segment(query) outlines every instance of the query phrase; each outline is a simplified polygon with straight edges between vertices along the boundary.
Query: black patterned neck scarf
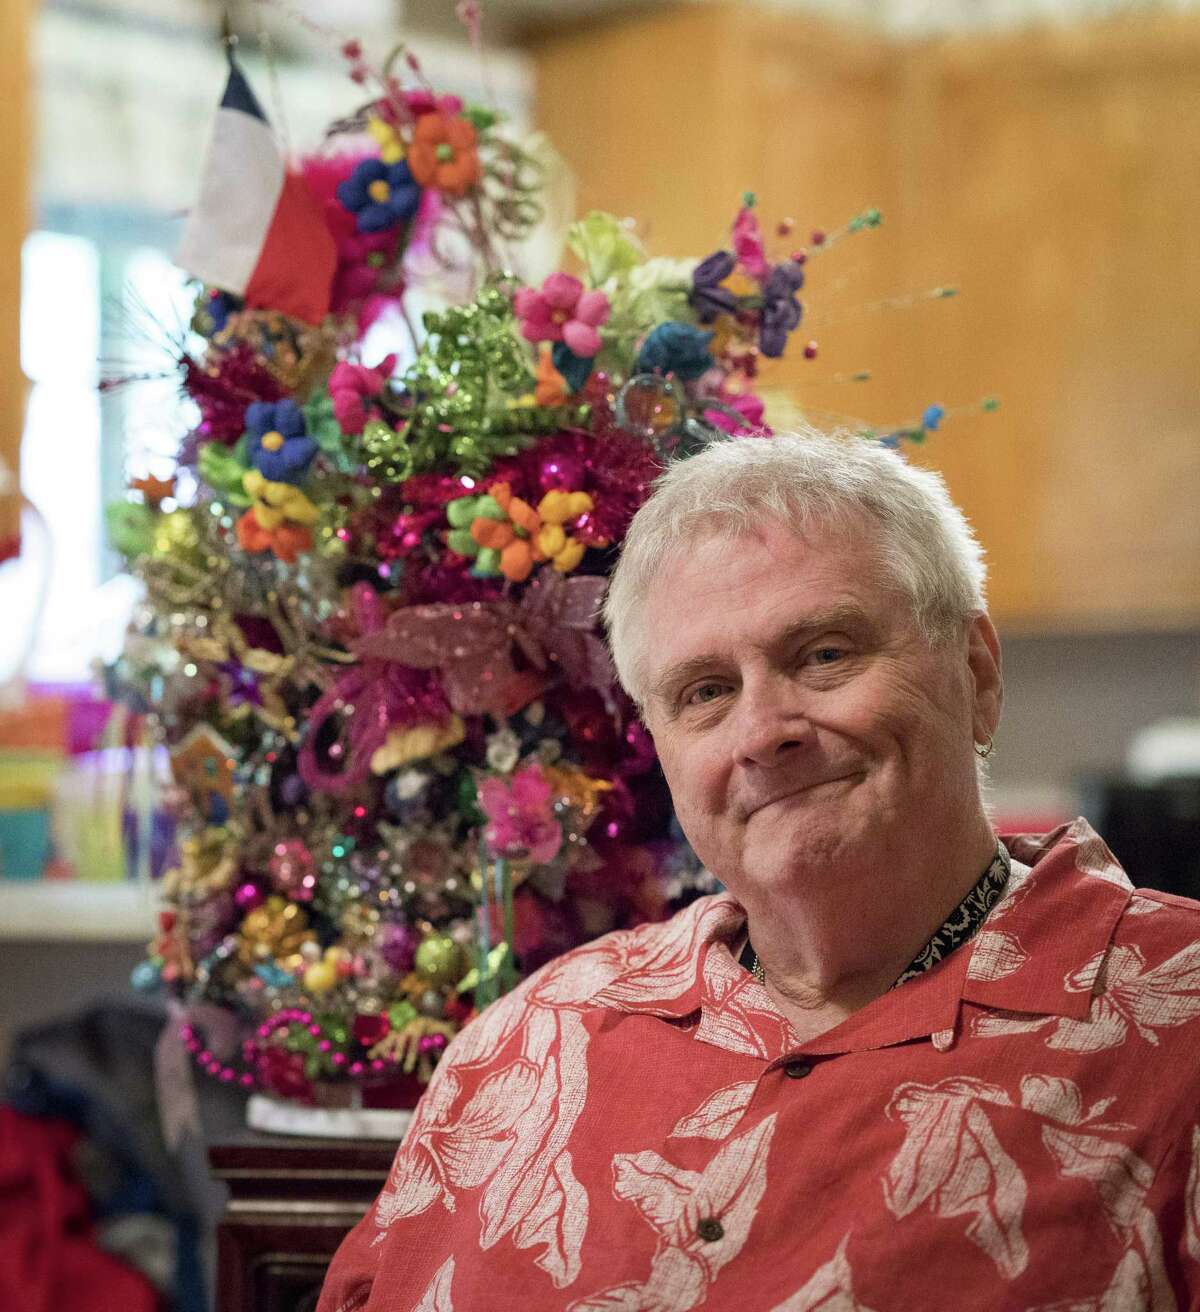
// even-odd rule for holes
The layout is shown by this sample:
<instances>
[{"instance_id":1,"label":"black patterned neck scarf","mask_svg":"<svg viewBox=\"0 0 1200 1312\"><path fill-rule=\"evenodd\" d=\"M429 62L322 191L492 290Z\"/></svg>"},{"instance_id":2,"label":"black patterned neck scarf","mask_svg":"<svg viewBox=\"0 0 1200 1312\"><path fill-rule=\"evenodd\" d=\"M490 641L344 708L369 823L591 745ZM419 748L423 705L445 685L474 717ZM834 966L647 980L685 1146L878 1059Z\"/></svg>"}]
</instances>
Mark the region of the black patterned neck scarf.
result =
<instances>
[{"instance_id":1,"label":"black patterned neck scarf","mask_svg":"<svg viewBox=\"0 0 1200 1312\"><path fill-rule=\"evenodd\" d=\"M921 949L890 988L895 988L923 974L973 937L981 927L988 913L1000 899L1010 877L1011 865L1009 856L1003 845L998 842L995 854L974 885ZM738 962L763 983L762 967L748 938Z\"/></svg>"}]
</instances>

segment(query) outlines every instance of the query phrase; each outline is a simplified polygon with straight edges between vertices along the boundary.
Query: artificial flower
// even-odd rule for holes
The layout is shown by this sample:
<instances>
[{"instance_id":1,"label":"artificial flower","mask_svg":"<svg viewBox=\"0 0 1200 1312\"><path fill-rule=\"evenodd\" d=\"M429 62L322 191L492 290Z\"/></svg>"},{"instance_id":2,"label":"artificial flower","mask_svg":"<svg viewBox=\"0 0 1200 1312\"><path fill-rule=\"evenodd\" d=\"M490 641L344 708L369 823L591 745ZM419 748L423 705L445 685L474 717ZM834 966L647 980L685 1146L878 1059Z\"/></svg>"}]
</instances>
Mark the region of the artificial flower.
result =
<instances>
[{"instance_id":1,"label":"artificial flower","mask_svg":"<svg viewBox=\"0 0 1200 1312\"><path fill-rule=\"evenodd\" d=\"M361 161L348 179L336 187L337 198L345 208L355 215L358 232L377 233L395 228L413 217L420 203L421 190L407 161L402 160L388 165L378 158L371 157Z\"/></svg>"},{"instance_id":2,"label":"artificial flower","mask_svg":"<svg viewBox=\"0 0 1200 1312\"><path fill-rule=\"evenodd\" d=\"M763 355L772 358L780 358L786 348L788 337L801 321L802 308L795 295L804 283L804 269L795 261L784 261L772 270L763 286L759 345Z\"/></svg>"},{"instance_id":3,"label":"artificial flower","mask_svg":"<svg viewBox=\"0 0 1200 1312\"><path fill-rule=\"evenodd\" d=\"M247 455L253 465L268 480L278 483L294 483L302 478L318 449L316 442L308 435L304 415L294 401L286 399L276 402L254 402L246 408L245 419L248 434Z\"/></svg>"},{"instance_id":4,"label":"artificial flower","mask_svg":"<svg viewBox=\"0 0 1200 1312\"><path fill-rule=\"evenodd\" d=\"M601 339L597 328L609 319L611 308L607 295L600 291L586 291L580 279L561 272L555 272L547 277L539 290L524 288L517 293L514 304L522 335L531 342L562 342L579 359L591 359L601 348Z\"/></svg>"},{"instance_id":5,"label":"artificial flower","mask_svg":"<svg viewBox=\"0 0 1200 1312\"><path fill-rule=\"evenodd\" d=\"M936 403L926 408L921 421L921 427L928 431L934 431L938 429L945 414L944 408Z\"/></svg>"},{"instance_id":6,"label":"artificial flower","mask_svg":"<svg viewBox=\"0 0 1200 1312\"><path fill-rule=\"evenodd\" d=\"M175 478L162 479L149 475L131 480L128 486L131 490L141 494L145 505L156 508L165 500L174 496L175 490Z\"/></svg>"},{"instance_id":7,"label":"artificial flower","mask_svg":"<svg viewBox=\"0 0 1200 1312\"><path fill-rule=\"evenodd\" d=\"M389 302L394 303L404 291L403 271L398 262L398 238L402 237L405 250L419 243L428 225L427 218L437 206L437 193L423 191L417 214L406 228L372 232L359 231L356 214L348 211L337 197L337 187L347 181L366 156L350 154L308 156L301 162L306 185L316 198L336 244L338 262L331 289L330 312L340 315L350 312L355 315L360 336Z\"/></svg>"},{"instance_id":8,"label":"artificial flower","mask_svg":"<svg viewBox=\"0 0 1200 1312\"><path fill-rule=\"evenodd\" d=\"M670 373L687 382L698 378L712 366L713 360L708 348L714 333L677 321L672 321L656 326L647 337L639 352L635 367L637 372L666 374Z\"/></svg>"},{"instance_id":9,"label":"artificial flower","mask_svg":"<svg viewBox=\"0 0 1200 1312\"><path fill-rule=\"evenodd\" d=\"M214 288L208 290L198 306L199 318L196 325L207 336L215 336L224 330L231 315L241 310L244 304L240 297Z\"/></svg>"},{"instance_id":10,"label":"artificial flower","mask_svg":"<svg viewBox=\"0 0 1200 1312\"><path fill-rule=\"evenodd\" d=\"M586 492L557 489L545 493L536 509L523 499L513 495L508 483L498 483L482 496L461 498L447 505L447 516L452 528L447 540L451 549L476 561L472 572L482 577L502 575L515 583L526 581L537 563L550 562L559 573L567 573L577 568L588 545L568 533L568 528L595 508L592 498Z\"/></svg>"},{"instance_id":11,"label":"artificial flower","mask_svg":"<svg viewBox=\"0 0 1200 1312\"><path fill-rule=\"evenodd\" d=\"M743 206L736 217L732 231L733 244L738 265L744 273L756 281L761 282L769 276L770 267L767 261L761 230L754 212L752 202Z\"/></svg>"},{"instance_id":12,"label":"artificial flower","mask_svg":"<svg viewBox=\"0 0 1200 1312\"><path fill-rule=\"evenodd\" d=\"M711 323L719 316L725 314L732 315L737 309L737 298L733 291L721 285L733 272L737 264L736 256L727 251L721 250L704 259L695 269L692 276L692 289L689 295L689 301L702 323Z\"/></svg>"},{"instance_id":13,"label":"artificial flower","mask_svg":"<svg viewBox=\"0 0 1200 1312\"><path fill-rule=\"evenodd\" d=\"M404 157L404 144L395 124L375 115L369 115L366 125L367 131L379 148L379 159L384 164L390 166L401 162Z\"/></svg>"},{"instance_id":14,"label":"artificial flower","mask_svg":"<svg viewBox=\"0 0 1200 1312\"><path fill-rule=\"evenodd\" d=\"M507 724L487 738L485 756L489 768L501 774L506 774L514 770L520 758L521 742L516 732Z\"/></svg>"},{"instance_id":15,"label":"artificial flower","mask_svg":"<svg viewBox=\"0 0 1200 1312\"><path fill-rule=\"evenodd\" d=\"M463 102L460 97L453 95L437 95L433 92L422 88L401 91L400 96L410 115L414 118L420 118L429 114L438 113L448 116L454 116L460 114L463 108Z\"/></svg>"},{"instance_id":16,"label":"artificial flower","mask_svg":"<svg viewBox=\"0 0 1200 1312\"><path fill-rule=\"evenodd\" d=\"M310 526L319 518L319 511L300 490L288 483L268 480L257 468L246 472L243 482L244 490L252 499L252 505L236 523L238 541L244 550L255 553L270 551L286 563L294 563L299 554L312 549L313 539Z\"/></svg>"},{"instance_id":17,"label":"artificial flower","mask_svg":"<svg viewBox=\"0 0 1200 1312\"><path fill-rule=\"evenodd\" d=\"M590 211L585 217L571 225L567 234L567 245L586 268L593 285L605 284L610 279L630 271L643 261L645 255L627 223L604 211Z\"/></svg>"},{"instance_id":18,"label":"artificial flower","mask_svg":"<svg viewBox=\"0 0 1200 1312\"><path fill-rule=\"evenodd\" d=\"M722 430L736 436L768 436L771 431L764 423L764 402L754 393L733 394L723 391L715 398L724 409L709 408L703 412L705 421ZM736 416L729 414L730 410L736 412Z\"/></svg>"},{"instance_id":19,"label":"artificial flower","mask_svg":"<svg viewBox=\"0 0 1200 1312\"><path fill-rule=\"evenodd\" d=\"M594 357L579 357L563 342L555 342L551 352L551 363L562 378L571 393L577 392L584 386L591 374L594 363Z\"/></svg>"},{"instance_id":20,"label":"artificial flower","mask_svg":"<svg viewBox=\"0 0 1200 1312\"><path fill-rule=\"evenodd\" d=\"M586 492L557 489L546 493L538 503L537 512L543 524L536 537L537 547L559 573L568 573L578 566L586 548L583 542L567 533L567 527L594 509L593 499Z\"/></svg>"},{"instance_id":21,"label":"artificial flower","mask_svg":"<svg viewBox=\"0 0 1200 1312\"><path fill-rule=\"evenodd\" d=\"M478 499L477 513L470 526L470 538L477 544L475 572L483 576L500 574L514 582L522 582L529 577L535 563L546 558L538 549L536 537L541 527L541 520L536 511L523 499L513 496L508 484L501 483L494 486L488 494ZM495 514L493 507L501 513Z\"/></svg>"},{"instance_id":22,"label":"artificial flower","mask_svg":"<svg viewBox=\"0 0 1200 1312\"><path fill-rule=\"evenodd\" d=\"M548 348L543 347L539 354L535 375L536 381L534 396L536 403L540 406L552 407L564 404L567 399L567 385L563 376L554 365L551 352Z\"/></svg>"},{"instance_id":23,"label":"artificial flower","mask_svg":"<svg viewBox=\"0 0 1200 1312\"><path fill-rule=\"evenodd\" d=\"M333 368L328 384L333 406L333 412L343 433L353 436L361 433L368 420L378 416L376 408L369 403L379 396L390 378L396 362L396 354L388 354L377 366L371 367L342 361Z\"/></svg>"},{"instance_id":24,"label":"artificial flower","mask_svg":"<svg viewBox=\"0 0 1200 1312\"><path fill-rule=\"evenodd\" d=\"M248 342L239 341L221 352L215 362L209 358L203 361L186 355L182 360L184 389L200 410L201 421L185 445L182 463L186 463L189 444L193 453L203 441L213 441L232 447L238 443L245 431L245 411L249 400L278 400L285 394L279 381L262 362L262 358Z\"/></svg>"},{"instance_id":25,"label":"artificial flower","mask_svg":"<svg viewBox=\"0 0 1200 1312\"><path fill-rule=\"evenodd\" d=\"M477 134L473 125L464 118L436 111L419 116L417 120L408 154L408 163L413 178L422 186L432 187L447 195L461 197L479 182L482 172L477 146Z\"/></svg>"},{"instance_id":26,"label":"artificial flower","mask_svg":"<svg viewBox=\"0 0 1200 1312\"><path fill-rule=\"evenodd\" d=\"M526 859L538 863L550 862L557 855L562 845L562 831L553 811L553 787L537 766L530 765L517 770L507 779L491 776L482 780L478 787L478 803L488 820L484 832L485 839L494 856Z\"/></svg>"}]
</instances>

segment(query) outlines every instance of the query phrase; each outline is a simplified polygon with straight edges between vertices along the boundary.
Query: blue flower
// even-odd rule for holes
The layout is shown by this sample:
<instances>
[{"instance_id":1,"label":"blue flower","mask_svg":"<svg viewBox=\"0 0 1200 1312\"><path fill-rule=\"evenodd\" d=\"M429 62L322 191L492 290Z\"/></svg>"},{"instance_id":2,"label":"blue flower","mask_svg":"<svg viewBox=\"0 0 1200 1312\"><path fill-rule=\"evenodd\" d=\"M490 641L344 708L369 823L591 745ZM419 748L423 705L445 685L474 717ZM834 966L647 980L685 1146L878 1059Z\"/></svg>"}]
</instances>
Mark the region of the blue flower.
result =
<instances>
[{"instance_id":1,"label":"blue flower","mask_svg":"<svg viewBox=\"0 0 1200 1312\"><path fill-rule=\"evenodd\" d=\"M709 323L722 314L733 314L737 308L737 297L732 291L720 285L733 271L736 265L736 257L728 251L720 250L702 261L693 272L693 285L688 300L702 323Z\"/></svg>"},{"instance_id":2,"label":"blue flower","mask_svg":"<svg viewBox=\"0 0 1200 1312\"><path fill-rule=\"evenodd\" d=\"M764 357L777 358L784 354L789 334L800 324L802 308L795 295L804 284L804 269L792 260L778 265L772 270L762 288L763 301L759 345Z\"/></svg>"},{"instance_id":3,"label":"blue flower","mask_svg":"<svg viewBox=\"0 0 1200 1312\"><path fill-rule=\"evenodd\" d=\"M921 427L928 431L936 431L939 427L945 413L944 408L936 403L928 407L924 413L921 422Z\"/></svg>"},{"instance_id":4,"label":"blue flower","mask_svg":"<svg viewBox=\"0 0 1200 1312\"><path fill-rule=\"evenodd\" d=\"M350 177L337 186L336 193L341 204L356 217L357 230L363 234L386 231L412 218L420 203L421 189L414 180L407 161L388 165L377 158L368 158L357 165Z\"/></svg>"},{"instance_id":5,"label":"blue flower","mask_svg":"<svg viewBox=\"0 0 1200 1312\"><path fill-rule=\"evenodd\" d=\"M714 333L677 321L669 321L654 328L645 340L638 355L635 368L637 372L672 374L685 381L697 379L713 365L713 359L708 349Z\"/></svg>"},{"instance_id":6,"label":"blue flower","mask_svg":"<svg viewBox=\"0 0 1200 1312\"><path fill-rule=\"evenodd\" d=\"M254 402L246 408L245 421L248 434L247 457L266 479L273 482L299 483L318 449L316 442L307 435L304 415L294 401L286 399L278 402Z\"/></svg>"},{"instance_id":7,"label":"blue flower","mask_svg":"<svg viewBox=\"0 0 1200 1312\"><path fill-rule=\"evenodd\" d=\"M215 335L224 329L231 314L242 309L243 303L240 298L226 292L214 289L210 291L205 301L205 308L211 323L210 335Z\"/></svg>"},{"instance_id":8,"label":"blue flower","mask_svg":"<svg viewBox=\"0 0 1200 1312\"><path fill-rule=\"evenodd\" d=\"M577 356L564 342L556 342L552 349L552 362L554 367L564 379L570 392L578 392L586 382L592 371L593 359Z\"/></svg>"}]
</instances>

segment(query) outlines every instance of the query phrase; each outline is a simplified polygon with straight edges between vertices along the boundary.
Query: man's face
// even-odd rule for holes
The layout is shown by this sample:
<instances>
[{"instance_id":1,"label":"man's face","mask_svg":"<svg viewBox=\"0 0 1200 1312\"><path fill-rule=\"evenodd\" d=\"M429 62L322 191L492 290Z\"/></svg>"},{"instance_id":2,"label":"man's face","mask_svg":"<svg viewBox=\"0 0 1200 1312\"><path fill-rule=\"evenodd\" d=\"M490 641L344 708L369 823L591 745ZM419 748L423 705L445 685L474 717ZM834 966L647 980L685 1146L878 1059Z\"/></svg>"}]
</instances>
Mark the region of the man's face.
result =
<instances>
[{"instance_id":1,"label":"man's face","mask_svg":"<svg viewBox=\"0 0 1200 1312\"><path fill-rule=\"evenodd\" d=\"M864 522L851 530L815 527L803 540L779 525L766 525L754 536L702 538L654 578L646 602L646 714L684 831L703 862L735 892L806 877L804 872L875 869L980 818L973 744L990 736L998 720L1000 689L996 636L986 616L964 625L960 634L932 647L917 628L909 604L883 578L871 550L870 527Z\"/></svg>"}]
</instances>

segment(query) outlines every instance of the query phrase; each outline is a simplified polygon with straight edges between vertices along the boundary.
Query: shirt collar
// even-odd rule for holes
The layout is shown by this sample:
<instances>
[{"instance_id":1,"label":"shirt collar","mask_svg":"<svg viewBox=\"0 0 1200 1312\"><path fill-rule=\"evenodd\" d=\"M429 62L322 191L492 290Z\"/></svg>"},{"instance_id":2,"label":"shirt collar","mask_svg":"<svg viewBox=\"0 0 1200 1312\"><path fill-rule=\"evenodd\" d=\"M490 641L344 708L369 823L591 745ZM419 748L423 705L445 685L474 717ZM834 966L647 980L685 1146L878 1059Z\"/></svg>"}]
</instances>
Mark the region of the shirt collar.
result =
<instances>
[{"instance_id":1,"label":"shirt collar","mask_svg":"<svg viewBox=\"0 0 1200 1312\"><path fill-rule=\"evenodd\" d=\"M764 989L734 958L731 949L745 925L745 911L729 893L699 899L669 921L602 940L591 950L607 959L588 1001L594 1005L681 1021L698 1015L695 1038L721 1048L773 1060L798 1050L815 1056L869 1050L932 1036L937 1046L953 1042L962 1003L1037 1014L1085 1018L1100 961L1132 894L1132 886L1107 847L1082 818L1044 835L1001 835L1014 861L1030 867L1027 873L1015 869L1004 894L974 938L924 974L879 997L818 1038L801 1044Z\"/></svg>"}]
</instances>

